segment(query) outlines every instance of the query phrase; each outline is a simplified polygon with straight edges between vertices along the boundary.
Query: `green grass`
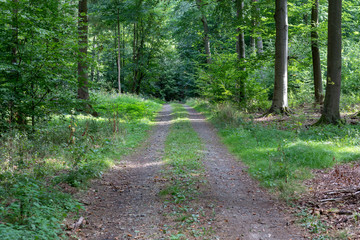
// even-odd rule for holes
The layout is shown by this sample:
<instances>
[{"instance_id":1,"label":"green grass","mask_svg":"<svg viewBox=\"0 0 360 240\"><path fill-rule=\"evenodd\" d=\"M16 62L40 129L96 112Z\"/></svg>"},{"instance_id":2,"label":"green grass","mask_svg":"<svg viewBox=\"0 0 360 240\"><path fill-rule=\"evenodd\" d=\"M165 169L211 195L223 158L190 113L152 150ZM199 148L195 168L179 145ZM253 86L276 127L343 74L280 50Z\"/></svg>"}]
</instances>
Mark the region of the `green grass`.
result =
<instances>
[{"instance_id":1,"label":"green grass","mask_svg":"<svg viewBox=\"0 0 360 240\"><path fill-rule=\"evenodd\" d=\"M173 124L170 129L170 132L165 142L165 154L164 159L167 165L163 175L169 182L165 189L160 192L160 196L164 198L166 208L171 208L171 217L177 223L172 226L164 226L164 233L171 234L170 239L187 239L186 236L198 237L203 236L208 229L193 229L189 230L190 225L196 225L199 221L199 217L202 213L202 209L198 208L190 203L194 200L196 200L199 194L199 186L204 184L204 169L201 160L203 156L203 145L197 134L192 127L188 119L188 114L181 104L172 104L174 117Z\"/></svg>"},{"instance_id":2,"label":"green grass","mask_svg":"<svg viewBox=\"0 0 360 240\"><path fill-rule=\"evenodd\" d=\"M203 171L203 167L200 159L203 155L201 151L202 147L201 141L197 134L193 129L187 117L188 114L181 104L172 104L174 117L173 124L170 129L170 132L165 141L165 153L164 160L169 167L167 172L168 176L175 180L171 185L160 193L160 195L170 195L172 199L176 204L191 199L196 191L195 187L198 180L199 173Z\"/></svg>"},{"instance_id":3,"label":"green grass","mask_svg":"<svg viewBox=\"0 0 360 240\"><path fill-rule=\"evenodd\" d=\"M285 122L280 130L279 126L272 124L265 126L249 121L245 121L241 118L241 114L234 109L227 106L223 107L215 106L202 101L197 101L193 100L188 103L193 106L198 110L205 113L217 127L224 143L227 145L231 152L249 166L248 171L252 176L260 181L261 185L280 192L285 199L296 196L294 195L303 180L311 177L311 170L331 167L338 163L344 163L360 159L360 130L358 126L349 125L335 126L319 126L306 129L299 123L287 126ZM285 126L287 130L282 130Z\"/></svg>"},{"instance_id":4,"label":"green grass","mask_svg":"<svg viewBox=\"0 0 360 240\"><path fill-rule=\"evenodd\" d=\"M69 213L78 211L82 206L69 194L63 193L61 186L78 187L86 186L87 181L92 178L101 176L102 172L106 170L143 141L148 136L148 130L154 125L151 121L161 107L161 104L128 95L107 95L103 93L93 96L96 100L92 105L101 115L96 118L85 115L72 115L54 116L50 122L45 123L33 133L22 132L14 130L1 135L0 154L0 239L64 239L62 221ZM113 108L112 105L121 107Z\"/></svg>"},{"instance_id":5,"label":"green grass","mask_svg":"<svg viewBox=\"0 0 360 240\"><path fill-rule=\"evenodd\" d=\"M134 95L126 94L122 94L120 98L119 95L115 94L111 95L101 93L97 93L95 97L96 104L93 106L95 111L101 114L106 116L115 114L123 119L133 119L152 118L154 115L154 109L159 109L159 105L160 105L159 101L147 100Z\"/></svg>"}]
</instances>

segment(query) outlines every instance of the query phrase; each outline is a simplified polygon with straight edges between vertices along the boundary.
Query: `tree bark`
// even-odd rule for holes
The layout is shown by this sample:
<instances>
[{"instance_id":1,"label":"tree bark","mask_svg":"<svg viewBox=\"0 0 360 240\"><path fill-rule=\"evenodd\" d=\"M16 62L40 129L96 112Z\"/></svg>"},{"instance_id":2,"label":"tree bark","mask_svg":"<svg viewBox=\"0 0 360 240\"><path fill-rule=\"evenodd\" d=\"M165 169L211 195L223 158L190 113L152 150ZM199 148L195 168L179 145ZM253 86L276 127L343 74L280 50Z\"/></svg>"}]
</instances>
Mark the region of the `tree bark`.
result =
<instances>
[{"instance_id":1,"label":"tree bark","mask_svg":"<svg viewBox=\"0 0 360 240\"><path fill-rule=\"evenodd\" d=\"M236 47L237 45L237 55L239 62L240 66L242 65L244 61L246 56L245 53L245 45L244 32L240 27L238 28L237 29L238 33ZM244 24L244 19L243 14L244 4L243 0L236 0L237 19L237 23L241 26L245 25ZM244 77L240 77L239 82L239 102L244 102L246 98L246 88L245 84ZM240 71L244 71L247 70L243 67L241 67Z\"/></svg>"},{"instance_id":2,"label":"tree bark","mask_svg":"<svg viewBox=\"0 0 360 240\"><path fill-rule=\"evenodd\" d=\"M276 0L275 18L276 28L275 54L275 75L274 92L272 104L269 113L273 112L286 113L288 112L288 94L287 90L288 86L288 25L287 4L287 0Z\"/></svg>"},{"instance_id":3,"label":"tree bark","mask_svg":"<svg viewBox=\"0 0 360 240\"><path fill-rule=\"evenodd\" d=\"M137 67L137 41L138 43L137 38L138 34L137 33L137 23L134 23L133 34L133 68L133 81L131 91L133 93L135 93L136 88L137 74L138 74Z\"/></svg>"},{"instance_id":4,"label":"tree bark","mask_svg":"<svg viewBox=\"0 0 360 240\"><path fill-rule=\"evenodd\" d=\"M118 38L118 59L117 63L118 67L118 91L120 95L121 93L121 43L120 22L120 13L118 8L117 15L117 21L118 35L117 40Z\"/></svg>"},{"instance_id":5,"label":"tree bark","mask_svg":"<svg viewBox=\"0 0 360 240\"><path fill-rule=\"evenodd\" d=\"M16 104L19 100L19 94L17 86L19 83L19 78L20 78L18 66L20 62L18 54L19 44L19 27L18 16L19 8L18 4L19 4L18 0L12 0L13 5L14 7L12 13L11 25L12 29L12 36L11 59L11 63L14 67L16 70L12 71L10 78L12 78L14 83L13 88L14 99L10 100L9 105L9 122L12 123L17 122L15 123L22 124L24 118L22 112L21 114L21 110L17 108Z\"/></svg>"},{"instance_id":6,"label":"tree bark","mask_svg":"<svg viewBox=\"0 0 360 240\"><path fill-rule=\"evenodd\" d=\"M79 49L78 72L78 98L85 100L89 99L88 80L88 74L87 72L88 68L87 59L86 61L88 42L88 20L87 15L88 11L87 4L87 0L79 0L78 10L79 18L78 26L79 40Z\"/></svg>"},{"instance_id":7,"label":"tree bark","mask_svg":"<svg viewBox=\"0 0 360 240\"><path fill-rule=\"evenodd\" d=\"M96 34L94 34L93 39L92 54L92 59L95 64L96 61L96 49L95 51L96 45ZM90 79L93 83L95 76L95 67L93 63L91 66L90 77Z\"/></svg>"},{"instance_id":8,"label":"tree bark","mask_svg":"<svg viewBox=\"0 0 360 240\"><path fill-rule=\"evenodd\" d=\"M211 52L209 36L209 29L207 21L207 19L204 13L201 12L201 20L203 24L204 34L203 39L206 56L206 61L209 65L212 61L211 56ZM202 11L202 5L203 7L202 0L196 0L196 3L199 10Z\"/></svg>"},{"instance_id":9,"label":"tree bark","mask_svg":"<svg viewBox=\"0 0 360 240\"><path fill-rule=\"evenodd\" d=\"M250 36L250 44L251 54L249 55L256 55L256 38L253 36ZM253 35L254 35L254 30L252 34Z\"/></svg>"},{"instance_id":10,"label":"tree bark","mask_svg":"<svg viewBox=\"0 0 360 240\"><path fill-rule=\"evenodd\" d=\"M263 52L263 41L261 35L260 37L260 32L257 33L258 37L256 38L256 42L257 52L258 54L262 54ZM255 21L255 27L259 27L259 20L261 16L260 15L260 8L256 6L255 7ZM259 0L252 0L253 4L255 5L258 1Z\"/></svg>"},{"instance_id":11,"label":"tree bark","mask_svg":"<svg viewBox=\"0 0 360 240\"><path fill-rule=\"evenodd\" d=\"M122 56L125 56L125 47L126 49L125 40L125 29L123 24L122 27L122 37L121 35L122 39ZM122 60L121 64L122 63L121 67L123 68L125 65L125 59L127 58L123 57ZM122 77L124 81L124 76L122 76Z\"/></svg>"},{"instance_id":12,"label":"tree bark","mask_svg":"<svg viewBox=\"0 0 360 240\"><path fill-rule=\"evenodd\" d=\"M315 103L318 104L323 104L323 97L324 99L323 92L322 81L321 68L320 53L318 43L318 38L319 38L318 34L317 29L319 22L319 15L318 17L319 9L319 0L314 0L312 7L311 18L311 29L312 27L311 36L311 43L312 55L313 67L314 83L315 99Z\"/></svg>"},{"instance_id":13,"label":"tree bark","mask_svg":"<svg viewBox=\"0 0 360 240\"><path fill-rule=\"evenodd\" d=\"M327 77L326 92L323 111L320 119L317 123L335 124L339 123L340 119L340 112L339 107L340 103L341 83L341 67L342 63L341 59L342 41L341 30L342 0L329 0L328 17L328 43L327 66Z\"/></svg>"},{"instance_id":14,"label":"tree bark","mask_svg":"<svg viewBox=\"0 0 360 240\"><path fill-rule=\"evenodd\" d=\"M257 53L261 55L262 53L263 55L263 41L261 36L257 37Z\"/></svg>"}]
</instances>

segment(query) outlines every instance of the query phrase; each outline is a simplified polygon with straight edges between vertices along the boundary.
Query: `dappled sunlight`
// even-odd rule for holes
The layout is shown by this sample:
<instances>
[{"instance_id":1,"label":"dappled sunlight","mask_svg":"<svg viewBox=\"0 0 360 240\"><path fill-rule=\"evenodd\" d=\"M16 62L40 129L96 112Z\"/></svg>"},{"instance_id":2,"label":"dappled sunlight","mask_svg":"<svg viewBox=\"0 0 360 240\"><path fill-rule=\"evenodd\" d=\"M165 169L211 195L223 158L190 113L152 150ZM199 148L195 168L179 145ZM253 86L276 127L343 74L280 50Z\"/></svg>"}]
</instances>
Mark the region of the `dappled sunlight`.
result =
<instances>
[{"instance_id":1,"label":"dappled sunlight","mask_svg":"<svg viewBox=\"0 0 360 240\"><path fill-rule=\"evenodd\" d=\"M162 166L166 163L163 161L155 161L153 162L149 162L144 164L136 162L127 162L122 165L118 165L113 168L117 170L130 169L135 169L151 167L160 166Z\"/></svg>"},{"instance_id":2,"label":"dappled sunlight","mask_svg":"<svg viewBox=\"0 0 360 240\"><path fill-rule=\"evenodd\" d=\"M204 119L198 119L189 117L189 119L188 120L192 122L200 122L203 123L207 121Z\"/></svg>"}]
</instances>

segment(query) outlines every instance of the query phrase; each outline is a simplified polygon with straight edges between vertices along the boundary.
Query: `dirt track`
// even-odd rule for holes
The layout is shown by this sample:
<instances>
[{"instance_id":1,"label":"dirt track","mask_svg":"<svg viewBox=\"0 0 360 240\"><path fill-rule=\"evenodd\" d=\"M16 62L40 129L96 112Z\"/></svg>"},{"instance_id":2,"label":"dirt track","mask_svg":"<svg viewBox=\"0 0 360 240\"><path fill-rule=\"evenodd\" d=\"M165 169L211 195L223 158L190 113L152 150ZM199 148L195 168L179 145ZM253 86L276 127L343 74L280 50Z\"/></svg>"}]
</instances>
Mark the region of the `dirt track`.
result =
<instances>
[{"instance_id":1,"label":"dirt track","mask_svg":"<svg viewBox=\"0 0 360 240\"><path fill-rule=\"evenodd\" d=\"M298 229L290 225L290 221L281 210L282 206L271 198L267 193L258 187L257 183L252 180L245 171L245 166L237 161L228 151L226 147L220 142L215 130L210 124L206 122L205 117L188 106L189 117L194 129L202 139L205 144L206 153L203 161L207 171L207 176L211 189L206 197L217 205L222 207L216 209L217 222L219 223L216 235L223 239L278 239L304 239ZM225 222L227 224L220 224Z\"/></svg>"},{"instance_id":2,"label":"dirt track","mask_svg":"<svg viewBox=\"0 0 360 240\"><path fill-rule=\"evenodd\" d=\"M99 180L94 181L92 187L82 199L87 204L85 218L88 222L78 235L81 239L97 239L101 240L126 239L169 239L169 236L162 234L161 229L164 223L163 202L157 195L162 184L156 181L163 164L162 159L164 144L171 122L171 109L169 105L165 105L158 117L156 126L143 146L134 153L126 157L115 167ZM304 239L300 230L290 224L288 216L281 211L282 205L272 199L267 193L260 189L257 185L247 174L243 165L236 160L219 140L213 127L205 121L205 118L190 107L186 107L189 112L189 118L195 130L205 144L205 156L203 160L209 185L201 195L200 204L218 206L214 209L216 216L213 225L214 233L210 236L188 239L242 239L246 240L275 239Z\"/></svg>"}]
</instances>

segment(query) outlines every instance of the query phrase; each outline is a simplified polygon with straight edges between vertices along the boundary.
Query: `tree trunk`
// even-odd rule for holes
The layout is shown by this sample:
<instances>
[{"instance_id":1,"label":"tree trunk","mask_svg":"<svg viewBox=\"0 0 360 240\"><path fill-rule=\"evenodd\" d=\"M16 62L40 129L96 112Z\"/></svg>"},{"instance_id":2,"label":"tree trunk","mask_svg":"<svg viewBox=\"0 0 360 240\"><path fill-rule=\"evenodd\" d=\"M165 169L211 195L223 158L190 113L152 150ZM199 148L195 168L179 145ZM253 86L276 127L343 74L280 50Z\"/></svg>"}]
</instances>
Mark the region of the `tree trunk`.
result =
<instances>
[{"instance_id":1,"label":"tree trunk","mask_svg":"<svg viewBox=\"0 0 360 240\"><path fill-rule=\"evenodd\" d=\"M236 30L238 31L237 42L237 55L239 62L240 66L242 65L245 59L245 45L244 32L240 27ZM241 26L245 25L244 24L244 20L243 15L244 4L243 0L236 0L237 19L237 23ZM244 102L246 97L246 93L244 92L246 91L244 77L240 77L239 82L239 102ZM245 71L246 69L245 68L241 67L240 71Z\"/></svg>"},{"instance_id":2,"label":"tree trunk","mask_svg":"<svg viewBox=\"0 0 360 240\"><path fill-rule=\"evenodd\" d=\"M131 91L133 93L135 93L136 88L136 84L138 75L137 67L137 41L138 43L137 38L138 34L137 33L137 25L138 24L134 23L133 34L133 79Z\"/></svg>"},{"instance_id":3,"label":"tree trunk","mask_svg":"<svg viewBox=\"0 0 360 240\"><path fill-rule=\"evenodd\" d=\"M274 92L272 104L269 113L273 112L288 113L288 96L287 92L288 82L288 27L287 4L287 0L276 0L275 18L276 28L275 54L275 75Z\"/></svg>"},{"instance_id":4,"label":"tree trunk","mask_svg":"<svg viewBox=\"0 0 360 240\"><path fill-rule=\"evenodd\" d=\"M257 19L256 8L254 2L255 4L256 0L252 0L251 3L251 29L250 44L250 48L251 52L250 55L256 55L256 36L255 38L256 33Z\"/></svg>"},{"instance_id":5,"label":"tree trunk","mask_svg":"<svg viewBox=\"0 0 360 240\"><path fill-rule=\"evenodd\" d=\"M258 38L257 36L256 42L257 52L258 54L262 54L263 52L263 41L261 36L259 35L262 33L258 32L257 31ZM255 7L255 27L258 28L259 26L259 20L261 16L260 15L260 8L256 6ZM252 0L253 4L254 5L259 1L257 0Z\"/></svg>"},{"instance_id":6,"label":"tree trunk","mask_svg":"<svg viewBox=\"0 0 360 240\"><path fill-rule=\"evenodd\" d=\"M249 55L256 55L256 38L253 36L250 36L250 44L251 54ZM254 35L254 30L252 34L253 35Z\"/></svg>"},{"instance_id":7,"label":"tree trunk","mask_svg":"<svg viewBox=\"0 0 360 240\"><path fill-rule=\"evenodd\" d=\"M342 45L341 26L341 22L342 0L329 0L328 17L328 43L327 66L327 77L326 92L323 111L320 119L317 123L335 124L339 123L340 119L340 111L339 111L341 87L341 63L342 65L341 56Z\"/></svg>"},{"instance_id":8,"label":"tree trunk","mask_svg":"<svg viewBox=\"0 0 360 240\"><path fill-rule=\"evenodd\" d=\"M126 47L125 44L125 30L124 25L121 25L121 56L125 56L125 50L126 52L125 47ZM122 70L123 69L125 65L125 57L121 57L121 61L120 64L121 62L120 66ZM124 84L125 80L124 82L125 79L124 75L123 73L121 77ZM124 89L121 90L124 91Z\"/></svg>"},{"instance_id":9,"label":"tree trunk","mask_svg":"<svg viewBox=\"0 0 360 240\"><path fill-rule=\"evenodd\" d=\"M13 0L14 8L12 14L12 30L13 28L12 35L12 43L13 45L11 49L11 53L12 57L11 59L11 63L13 66L17 66L17 61L18 63L17 56L17 51L19 42L18 39L18 0ZM12 75L11 73L11 78L14 78L15 83L13 87L13 91L15 98L15 100L10 100L9 105L9 110L10 114L9 118L9 122L12 123L16 120L16 115L15 102L17 102L16 97L17 99L17 90L16 83L19 82L19 73L17 68Z\"/></svg>"},{"instance_id":10,"label":"tree trunk","mask_svg":"<svg viewBox=\"0 0 360 240\"><path fill-rule=\"evenodd\" d=\"M258 54L262 54L263 52L263 42L262 37L258 36L260 37L257 37L257 52Z\"/></svg>"},{"instance_id":11,"label":"tree trunk","mask_svg":"<svg viewBox=\"0 0 360 240\"><path fill-rule=\"evenodd\" d=\"M118 59L117 63L118 67L118 91L120 95L121 93L121 40L120 35L121 37L120 28L120 13L118 8L117 15L118 13L117 18L118 38Z\"/></svg>"},{"instance_id":12,"label":"tree trunk","mask_svg":"<svg viewBox=\"0 0 360 240\"><path fill-rule=\"evenodd\" d=\"M94 64L96 61L96 36L94 33L93 40L92 54L92 58ZM95 76L95 67L93 63L91 66L90 77L90 79L93 83Z\"/></svg>"},{"instance_id":13,"label":"tree trunk","mask_svg":"<svg viewBox=\"0 0 360 240\"><path fill-rule=\"evenodd\" d=\"M88 66L86 58L87 54L88 36L87 37L88 31L88 23L87 14L88 10L87 5L87 0L79 0L78 10L79 18L78 26L79 38L79 49L78 72L78 98L85 100L89 99L88 80L88 76L87 69L88 71Z\"/></svg>"},{"instance_id":14,"label":"tree trunk","mask_svg":"<svg viewBox=\"0 0 360 240\"><path fill-rule=\"evenodd\" d=\"M204 35L203 39L206 56L206 61L209 65L212 61L211 56L210 42L209 37L209 30L208 26L207 19L204 13L200 13L202 14L201 19L201 20L203 24L204 31ZM197 7L198 7L201 12L202 9L202 0L196 0Z\"/></svg>"},{"instance_id":15,"label":"tree trunk","mask_svg":"<svg viewBox=\"0 0 360 240\"><path fill-rule=\"evenodd\" d=\"M318 43L318 38L319 38L318 34L317 29L319 22L319 18L318 14L319 10L319 0L314 0L314 2L312 6L311 21L311 29L312 27L311 36L311 43L312 53L313 69L314 81L315 99L315 103L318 104L323 104L323 92L322 81L321 68L320 53Z\"/></svg>"}]
</instances>

